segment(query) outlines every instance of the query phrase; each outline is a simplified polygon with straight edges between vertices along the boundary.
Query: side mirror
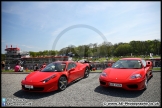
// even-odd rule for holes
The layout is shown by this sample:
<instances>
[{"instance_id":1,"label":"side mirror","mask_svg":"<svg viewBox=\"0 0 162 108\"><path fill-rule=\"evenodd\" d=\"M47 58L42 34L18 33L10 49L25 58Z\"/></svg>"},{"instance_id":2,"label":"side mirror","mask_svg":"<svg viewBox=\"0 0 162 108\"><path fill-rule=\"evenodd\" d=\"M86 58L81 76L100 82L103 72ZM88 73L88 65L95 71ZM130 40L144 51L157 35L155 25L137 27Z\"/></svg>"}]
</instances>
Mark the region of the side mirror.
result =
<instances>
[{"instance_id":1,"label":"side mirror","mask_svg":"<svg viewBox=\"0 0 162 108\"><path fill-rule=\"evenodd\" d=\"M152 66L152 62L150 61L146 61L146 67L148 67Z\"/></svg>"}]
</instances>

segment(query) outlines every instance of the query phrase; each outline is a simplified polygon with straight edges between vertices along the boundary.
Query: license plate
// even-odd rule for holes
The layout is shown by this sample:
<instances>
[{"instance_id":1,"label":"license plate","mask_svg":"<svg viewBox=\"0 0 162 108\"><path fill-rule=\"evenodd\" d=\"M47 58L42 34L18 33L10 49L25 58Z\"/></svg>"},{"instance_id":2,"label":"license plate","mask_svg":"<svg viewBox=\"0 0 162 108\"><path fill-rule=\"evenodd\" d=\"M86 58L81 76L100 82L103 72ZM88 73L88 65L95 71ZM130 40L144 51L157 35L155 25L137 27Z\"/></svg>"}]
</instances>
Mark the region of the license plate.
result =
<instances>
[{"instance_id":1,"label":"license plate","mask_svg":"<svg viewBox=\"0 0 162 108\"><path fill-rule=\"evenodd\" d=\"M25 85L25 88L33 89L33 86L31 85Z\"/></svg>"},{"instance_id":2,"label":"license plate","mask_svg":"<svg viewBox=\"0 0 162 108\"><path fill-rule=\"evenodd\" d=\"M122 87L122 84L113 83L109 83L110 86L118 87Z\"/></svg>"}]
</instances>

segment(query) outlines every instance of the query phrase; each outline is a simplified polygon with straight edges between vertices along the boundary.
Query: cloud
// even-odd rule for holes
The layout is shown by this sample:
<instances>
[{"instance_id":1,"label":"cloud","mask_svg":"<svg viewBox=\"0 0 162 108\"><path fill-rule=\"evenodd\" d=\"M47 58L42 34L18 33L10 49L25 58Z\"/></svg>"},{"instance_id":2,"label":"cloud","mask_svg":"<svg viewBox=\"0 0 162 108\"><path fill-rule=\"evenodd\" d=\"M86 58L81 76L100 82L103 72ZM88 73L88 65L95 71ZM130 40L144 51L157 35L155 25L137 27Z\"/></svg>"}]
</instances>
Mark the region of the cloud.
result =
<instances>
[{"instance_id":1,"label":"cloud","mask_svg":"<svg viewBox=\"0 0 162 108\"><path fill-rule=\"evenodd\" d=\"M39 28L41 30L45 29L46 26L47 28L48 22L48 21L52 20L50 18L49 20L49 15L47 13L48 10L45 8L48 8L51 4L53 2L4 2L3 4L2 13L7 13L13 16L14 18L16 14L17 20L16 26L17 25L22 25L20 26L25 27L30 26L31 28L35 28L35 29ZM13 20L7 19L9 20L3 19L10 23L15 24L15 20Z\"/></svg>"},{"instance_id":2,"label":"cloud","mask_svg":"<svg viewBox=\"0 0 162 108\"><path fill-rule=\"evenodd\" d=\"M45 9L50 7L56 2L35 2L34 6L40 9Z\"/></svg>"},{"instance_id":3,"label":"cloud","mask_svg":"<svg viewBox=\"0 0 162 108\"><path fill-rule=\"evenodd\" d=\"M55 36L59 35L62 31L66 29L68 27L63 26L65 27L61 27L55 30L51 33L52 35L50 36Z\"/></svg>"},{"instance_id":4,"label":"cloud","mask_svg":"<svg viewBox=\"0 0 162 108\"><path fill-rule=\"evenodd\" d=\"M34 47L26 45L20 45L25 47L28 48L34 48Z\"/></svg>"},{"instance_id":5,"label":"cloud","mask_svg":"<svg viewBox=\"0 0 162 108\"><path fill-rule=\"evenodd\" d=\"M114 4L114 2L86 2L85 4L81 4L85 6L79 7L76 11L76 13L83 14L93 14L99 12L104 11L108 8L112 7Z\"/></svg>"},{"instance_id":6,"label":"cloud","mask_svg":"<svg viewBox=\"0 0 162 108\"><path fill-rule=\"evenodd\" d=\"M137 36L144 36L149 35L147 36L153 39L155 33L158 38L158 31L155 32L155 28L159 30L160 26L160 4L155 5L155 2L2 2L2 23L4 28L2 28L3 32L3 38L6 40L5 38L9 37L8 34L13 33L18 33L12 35L12 37L21 35L23 40L31 42L25 43L24 41L20 46L26 49L31 49L36 50L40 49L42 50L47 49L51 49L57 36L64 30L69 27L73 25L80 24L87 24L97 28L102 31L107 40L113 42L118 43L118 41L126 41L134 39L141 39ZM62 48L68 46L69 44L73 44L77 46L92 43L96 43L100 44L104 41L100 35L91 30L87 29L83 30L85 31L79 30L83 28L76 29L72 29L62 35L65 35L61 37L56 47ZM33 38L39 36L42 40L35 43L35 40L33 39L30 40L27 36L33 36ZM12 44L16 43L15 45L20 42L12 42ZM7 32L8 29L12 30L14 31ZM8 43L2 40L1 43ZM68 36L73 39L71 41ZM13 39L8 41L14 41ZM36 48L35 46L41 46ZM24 39L27 37L29 39ZM150 35L151 33L153 37ZM42 42L45 41L45 43Z\"/></svg>"},{"instance_id":7,"label":"cloud","mask_svg":"<svg viewBox=\"0 0 162 108\"><path fill-rule=\"evenodd\" d=\"M116 16L122 15L126 13L131 12L134 10L138 9L140 4L137 2L119 2L118 6L119 4L119 8L117 9L118 11L116 14Z\"/></svg>"},{"instance_id":8,"label":"cloud","mask_svg":"<svg viewBox=\"0 0 162 108\"><path fill-rule=\"evenodd\" d=\"M142 24L140 22L136 22L132 23L127 22L127 23L117 26L116 26L108 31L109 32L105 32L104 35L107 37L112 37L113 35L120 36L118 35L117 34L119 34L123 32L125 32L139 25L140 24Z\"/></svg>"},{"instance_id":9,"label":"cloud","mask_svg":"<svg viewBox=\"0 0 162 108\"><path fill-rule=\"evenodd\" d=\"M25 11L27 9L23 9L22 5L21 4L23 3L19 2L2 2L3 6L2 4L2 13L6 13L13 14L22 15Z\"/></svg>"}]
</instances>

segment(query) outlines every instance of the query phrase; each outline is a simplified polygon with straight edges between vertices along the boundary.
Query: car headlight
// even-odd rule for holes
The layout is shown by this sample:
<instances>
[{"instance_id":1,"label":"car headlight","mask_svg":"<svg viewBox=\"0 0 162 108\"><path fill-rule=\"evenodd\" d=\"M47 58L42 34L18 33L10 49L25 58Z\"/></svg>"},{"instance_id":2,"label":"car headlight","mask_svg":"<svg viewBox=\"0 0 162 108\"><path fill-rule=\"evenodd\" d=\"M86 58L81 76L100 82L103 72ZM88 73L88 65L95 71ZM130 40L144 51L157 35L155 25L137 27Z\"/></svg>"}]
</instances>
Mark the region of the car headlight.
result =
<instances>
[{"instance_id":1,"label":"car headlight","mask_svg":"<svg viewBox=\"0 0 162 108\"><path fill-rule=\"evenodd\" d=\"M49 81L51 79L57 76L56 75L55 73L54 75L50 76L50 77L43 80L41 82L45 83Z\"/></svg>"},{"instance_id":2,"label":"car headlight","mask_svg":"<svg viewBox=\"0 0 162 108\"><path fill-rule=\"evenodd\" d=\"M102 71L101 76L102 76L106 77L107 75L107 73L103 72Z\"/></svg>"},{"instance_id":3,"label":"car headlight","mask_svg":"<svg viewBox=\"0 0 162 108\"><path fill-rule=\"evenodd\" d=\"M131 79L138 79L142 77L140 74L135 74L131 76Z\"/></svg>"}]
</instances>

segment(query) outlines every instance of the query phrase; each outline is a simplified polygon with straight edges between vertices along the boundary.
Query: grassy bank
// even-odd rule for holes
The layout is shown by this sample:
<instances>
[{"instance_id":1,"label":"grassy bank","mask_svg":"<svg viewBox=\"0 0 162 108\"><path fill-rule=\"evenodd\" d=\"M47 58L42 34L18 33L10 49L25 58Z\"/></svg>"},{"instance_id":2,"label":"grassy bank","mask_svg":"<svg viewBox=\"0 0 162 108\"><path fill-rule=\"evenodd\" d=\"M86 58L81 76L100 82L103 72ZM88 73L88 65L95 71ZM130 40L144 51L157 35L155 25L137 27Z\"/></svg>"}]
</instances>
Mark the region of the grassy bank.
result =
<instances>
[{"instance_id":1,"label":"grassy bank","mask_svg":"<svg viewBox=\"0 0 162 108\"><path fill-rule=\"evenodd\" d=\"M161 71L161 67L153 67L153 70L157 71L155 70Z\"/></svg>"},{"instance_id":2,"label":"grassy bank","mask_svg":"<svg viewBox=\"0 0 162 108\"><path fill-rule=\"evenodd\" d=\"M2 70L2 72L14 72L14 70ZM32 72L34 70L25 70L22 72Z\"/></svg>"},{"instance_id":3,"label":"grassy bank","mask_svg":"<svg viewBox=\"0 0 162 108\"><path fill-rule=\"evenodd\" d=\"M161 67L155 67L154 66L153 71L161 71ZM102 70L96 70L94 71L90 71L93 72L102 72Z\"/></svg>"}]
</instances>

